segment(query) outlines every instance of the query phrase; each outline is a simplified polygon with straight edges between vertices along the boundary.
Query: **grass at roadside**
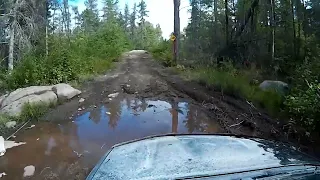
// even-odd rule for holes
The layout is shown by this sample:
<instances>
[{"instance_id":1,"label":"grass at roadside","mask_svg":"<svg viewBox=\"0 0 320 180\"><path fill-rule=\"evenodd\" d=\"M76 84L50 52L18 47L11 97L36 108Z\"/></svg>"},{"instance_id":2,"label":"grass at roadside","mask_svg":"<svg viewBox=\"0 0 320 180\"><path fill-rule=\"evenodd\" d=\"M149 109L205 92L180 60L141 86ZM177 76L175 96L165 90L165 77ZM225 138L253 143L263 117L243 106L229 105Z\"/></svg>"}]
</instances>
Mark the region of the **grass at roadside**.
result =
<instances>
[{"instance_id":1,"label":"grass at roadside","mask_svg":"<svg viewBox=\"0 0 320 180\"><path fill-rule=\"evenodd\" d=\"M56 103L42 103L30 104L28 103L23 106L20 116L11 116L4 114L0 114L0 135L6 137L10 135L16 130L25 122L29 121L31 122L35 122L39 121L41 117L45 115L45 113L47 113L49 109L54 107L55 105L56 107ZM6 123L11 121L16 121L17 125L13 128L6 128Z\"/></svg>"},{"instance_id":2,"label":"grass at roadside","mask_svg":"<svg viewBox=\"0 0 320 180\"><path fill-rule=\"evenodd\" d=\"M219 70L212 68L199 68L197 69L192 69L178 70L184 77L190 80L195 80L212 87L217 91L220 91L225 94L250 101L256 106L266 109L271 115L275 115L279 113L283 102L283 98L275 92L271 91L264 91L260 90L257 84L253 83L252 76L247 73L249 72L240 72L235 70L231 71L225 71Z\"/></svg>"},{"instance_id":3,"label":"grass at roadside","mask_svg":"<svg viewBox=\"0 0 320 180\"><path fill-rule=\"evenodd\" d=\"M10 121L24 122L27 121L39 121L40 118L51 108L55 107L56 105L56 103L31 103L33 104L28 103L23 106L20 116L11 116L4 114L0 114L0 126L2 126L6 123Z\"/></svg>"}]
</instances>

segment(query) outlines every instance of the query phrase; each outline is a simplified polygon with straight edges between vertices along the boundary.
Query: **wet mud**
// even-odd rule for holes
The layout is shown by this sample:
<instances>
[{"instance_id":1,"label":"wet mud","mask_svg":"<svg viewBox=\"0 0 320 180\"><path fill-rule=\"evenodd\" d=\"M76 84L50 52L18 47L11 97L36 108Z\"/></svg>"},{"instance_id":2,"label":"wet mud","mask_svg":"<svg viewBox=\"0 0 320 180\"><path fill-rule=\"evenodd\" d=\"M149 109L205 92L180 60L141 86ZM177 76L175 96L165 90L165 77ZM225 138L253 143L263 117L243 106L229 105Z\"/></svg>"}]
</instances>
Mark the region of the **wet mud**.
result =
<instances>
[{"instance_id":1,"label":"wet mud","mask_svg":"<svg viewBox=\"0 0 320 180\"><path fill-rule=\"evenodd\" d=\"M34 128L24 129L16 134L15 142L26 142L26 144L8 150L4 156L0 158L0 173L4 172L8 174L1 179L84 179L103 155L107 152L109 148L118 143L153 135L173 133L220 133L225 132L217 120L213 119L211 113L196 101L178 90L173 88L155 73L154 68L158 66L151 61L149 54L142 52L132 52L124 55L123 60L118 63L115 70L84 84L82 88L83 94L76 98L50 111L40 123L36 123ZM32 176L24 177L24 169L28 166L35 166L35 171ZM79 102L80 97L85 100Z\"/></svg>"},{"instance_id":2,"label":"wet mud","mask_svg":"<svg viewBox=\"0 0 320 180\"><path fill-rule=\"evenodd\" d=\"M83 93L78 97L53 109L45 115L40 123L36 123L34 128L20 131L14 140L18 142L26 142L26 144L8 150L4 156L0 157L0 173L4 172L8 174L1 179L84 179L103 155L115 144L148 136L171 133L227 133L260 137L270 139L282 140L287 137L280 122L271 118L265 113L244 100L238 99L224 95L210 87L206 87L196 82L186 81L173 71L160 65L152 59L151 55L143 51L132 51L123 55L122 60L116 63L116 68L105 74L83 84L81 89ZM24 177L24 168L28 166L35 166L35 171L32 176Z\"/></svg>"}]
</instances>

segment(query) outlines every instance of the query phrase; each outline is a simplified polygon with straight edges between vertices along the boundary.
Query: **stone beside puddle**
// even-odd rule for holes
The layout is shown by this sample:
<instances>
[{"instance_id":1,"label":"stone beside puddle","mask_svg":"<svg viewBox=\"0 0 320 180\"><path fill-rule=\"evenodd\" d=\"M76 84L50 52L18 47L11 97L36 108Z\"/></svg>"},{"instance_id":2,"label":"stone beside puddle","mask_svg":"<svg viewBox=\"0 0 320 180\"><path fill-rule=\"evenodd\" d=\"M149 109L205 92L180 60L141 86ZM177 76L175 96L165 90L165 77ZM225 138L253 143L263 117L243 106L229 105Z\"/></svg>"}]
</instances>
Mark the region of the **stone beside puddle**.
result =
<instances>
[{"instance_id":1,"label":"stone beside puddle","mask_svg":"<svg viewBox=\"0 0 320 180\"><path fill-rule=\"evenodd\" d=\"M62 84L58 84L51 86L32 86L24 88L17 89L14 91L0 97L0 113L5 114L12 116L18 116L21 114L24 104L31 103L45 103L47 104L52 103L56 103L59 99L59 101L63 101L68 100L82 93L68 84L60 83Z\"/></svg>"},{"instance_id":2,"label":"stone beside puddle","mask_svg":"<svg viewBox=\"0 0 320 180\"><path fill-rule=\"evenodd\" d=\"M23 178L24 177L33 176L35 171L35 166L31 165L27 166L24 168Z\"/></svg>"},{"instance_id":3,"label":"stone beside puddle","mask_svg":"<svg viewBox=\"0 0 320 180\"><path fill-rule=\"evenodd\" d=\"M109 94L108 97L109 98L115 98L120 94L118 93L111 93L113 94Z\"/></svg>"},{"instance_id":4,"label":"stone beside puddle","mask_svg":"<svg viewBox=\"0 0 320 180\"><path fill-rule=\"evenodd\" d=\"M35 127L34 123L33 125L31 125L30 127L24 128L26 129L30 129Z\"/></svg>"},{"instance_id":5,"label":"stone beside puddle","mask_svg":"<svg viewBox=\"0 0 320 180\"><path fill-rule=\"evenodd\" d=\"M8 175L4 172L3 172L1 173L0 174L0 178L1 178L6 175Z\"/></svg>"},{"instance_id":6,"label":"stone beside puddle","mask_svg":"<svg viewBox=\"0 0 320 180\"><path fill-rule=\"evenodd\" d=\"M85 101L85 99L84 98L80 98L79 101L79 103L81 103Z\"/></svg>"}]
</instances>

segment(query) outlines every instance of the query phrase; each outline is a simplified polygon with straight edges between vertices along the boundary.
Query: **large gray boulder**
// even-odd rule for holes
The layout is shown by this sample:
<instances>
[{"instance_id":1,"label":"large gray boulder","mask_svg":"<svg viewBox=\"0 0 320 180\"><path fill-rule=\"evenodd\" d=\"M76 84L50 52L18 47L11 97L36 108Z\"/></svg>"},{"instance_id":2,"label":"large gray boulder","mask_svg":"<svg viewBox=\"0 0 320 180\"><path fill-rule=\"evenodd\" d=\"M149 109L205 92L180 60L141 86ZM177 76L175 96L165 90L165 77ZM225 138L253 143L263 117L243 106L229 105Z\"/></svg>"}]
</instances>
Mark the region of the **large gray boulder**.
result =
<instances>
[{"instance_id":1,"label":"large gray boulder","mask_svg":"<svg viewBox=\"0 0 320 180\"><path fill-rule=\"evenodd\" d=\"M78 90L69 85L69 84L62 83L60 84L54 85L52 89L54 93L58 96L59 101L69 100L70 99L77 95L81 94L81 91Z\"/></svg>"},{"instance_id":2,"label":"large gray boulder","mask_svg":"<svg viewBox=\"0 0 320 180\"><path fill-rule=\"evenodd\" d=\"M52 86L29 86L31 87L24 88L20 88L6 95L3 95L6 97L2 100L1 105L1 107L7 106L8 105L15 101L24 97L26 97L33 94L41 94L47 91L51 91L52 90Z\"/></svg>"},{"instance_id":3,"label":"large gray boulder","mask_svg":"<svg viewBox=\"0 0 320 180\"><path fill-rule=\"evenodd\" d=\"M0 97L0 114L3 113L7 114L11 116L20 116L23 106L28 103L33 104L37 104L41 103L48 104L53 103L57 103L58 99L62 101L70 99L82 92L74 88L67 84L58 84L53 86L33 86L25 88L21 88Z\"/></svg>"},{"instance_id":4,"label":"large gray boulder","mask_svg":"<svg viewBox=\"0 0 320 180\"><path fill-rule=\"evenodd\" d=\"M28 103L32 104L45 103L43 104L57 103L57 95L52 91L47 91L41 94L33 94L26 96L23 97L14 101L3 107L2 108L0 111L0 113L9 114L7 115L14 116L19 116L21 113L24 105Z\"/></svg>"},{"instance_id":5,"label":"large gray boulder","mask_svg":"<svg viewBox=\"0 0 320 180\"><path fill-rule=\"evenodd\" d=\"M260 89L266 91L270 90L275 91L281 95L286 95L289 91L289 87L287 83L280 81L279 81L266 80L262 82L259 86Z\"/></svg>"}]
</instances>

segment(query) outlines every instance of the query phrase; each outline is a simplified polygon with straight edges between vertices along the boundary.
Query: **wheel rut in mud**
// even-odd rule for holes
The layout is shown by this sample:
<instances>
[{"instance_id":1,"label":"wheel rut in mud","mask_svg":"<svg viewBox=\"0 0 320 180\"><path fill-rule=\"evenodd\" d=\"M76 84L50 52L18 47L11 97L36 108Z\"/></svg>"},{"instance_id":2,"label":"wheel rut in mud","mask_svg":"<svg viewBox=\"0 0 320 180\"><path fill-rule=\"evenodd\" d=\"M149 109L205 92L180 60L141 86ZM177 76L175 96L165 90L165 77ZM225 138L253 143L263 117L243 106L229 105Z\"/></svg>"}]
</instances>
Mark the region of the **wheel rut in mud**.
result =
<instances>
[{"instance_id":1,"label":"wheel rut in mud","mask_svg":"<svg viewBox=\"0 0 320 180\"><path fill-rule=\"evenodd\" d=\"M133 51L124 54L121 61L117 62L114 70L83 84L81 89L83 93L78 97L64 104L60 105L48 112L41 122L35 124L36 126L30 129L20 131L14 141L26 142L26 144L8 150L1 160L0 169L7 174L3 179L23 179L24 168L31 165L35 167L35 171L31 179L84 179L97 162L108 150L113 145L121 142L153 135L172 133L221 133L226 132L220 125L217 119L213 119L214 113L209 110L178 88L174 88L168 81L159 74L164 68L151 59L151 55L143 51Z\"/></svg>"},{"instance_id":2,"label":"wheel rut in mud","mask_svg":"<svg viewBox=\"0 0 320 180\"><path fill-rule=\"evenodd\" d=\"M30 129L20 131L14 140L27 143L8 150L1 160L0 169L7 174L3 179L23 179L24 168L31 165L35 167L35 172L31 179L84 179L99 160L114 144L153 135L172 133L229 133L278 139L283 136L277 129L277 124L265 114L259 111L252 105L245 101L226 96L207 87L202 86L196 82L185 81L175 72L160 65L152 59L151 55L144 51L132 51L124 54L113 70L105 74L83 84L81 88L83 93L77 98L59 106L47 113L43 120Z\"/></svg>"}]
</instances>

